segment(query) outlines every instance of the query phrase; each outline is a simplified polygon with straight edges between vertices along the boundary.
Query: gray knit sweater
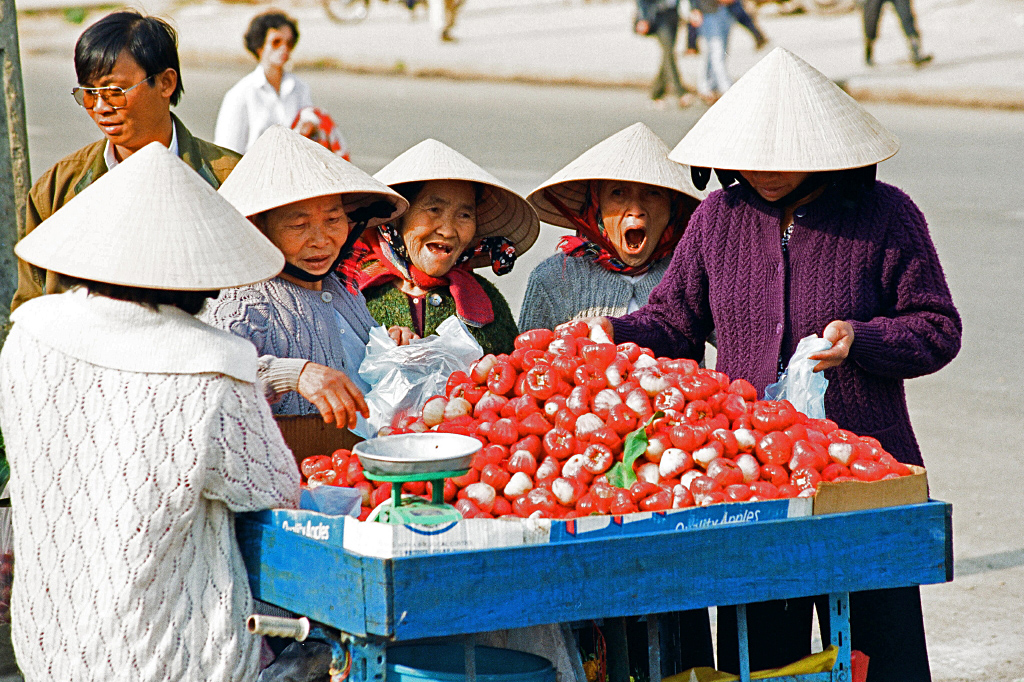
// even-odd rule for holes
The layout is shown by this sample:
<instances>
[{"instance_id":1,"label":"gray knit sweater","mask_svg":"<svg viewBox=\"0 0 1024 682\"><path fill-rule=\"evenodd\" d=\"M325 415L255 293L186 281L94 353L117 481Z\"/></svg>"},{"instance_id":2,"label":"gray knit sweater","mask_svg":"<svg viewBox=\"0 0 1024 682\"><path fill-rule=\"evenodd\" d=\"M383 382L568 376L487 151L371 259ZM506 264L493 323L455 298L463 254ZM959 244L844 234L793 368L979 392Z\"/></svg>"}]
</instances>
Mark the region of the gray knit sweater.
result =
<instances>
[{"instance_id":1,"label":"gray knit sweater","mask_svg":"<svg viewBox=\"0 0 1024 682\"><path fill-rule=\"evenodd\" d=\"M584 257L571 257L559 252L540 263L530 274L521 310L518 327L522 331L538 328L552 329L559 324L575 319L597 316L617 317L626 314L629 302L634 296L640 305L647 303L651 290L659 283L671 260L669 256L652 265L646 276L634 283Z\"/></svg>"},{"instance_id":2,"label":"gray knit sweater","mask_svg":"<svg viewBox=\"0 0 1024 682\"><path fill-rule=\"evenodd\" d=\"M209 302L198 317L204 322L252 341L260 357L259 375L271 399L279 398L271 407L275 415L299 415L319 413L314 405L295 392L299 374L306 363L310 361L342 371L365 393L369 389L357 374L364 354L370 328L378 326L368 311L362 294L352 294L345 289L336 276L332 275L323 280L323 291L309 290L279 278L248 286L223 290L217 299ZM359 339L348 340L337 313L342 315Z\"/></svg>"}]
</instances>

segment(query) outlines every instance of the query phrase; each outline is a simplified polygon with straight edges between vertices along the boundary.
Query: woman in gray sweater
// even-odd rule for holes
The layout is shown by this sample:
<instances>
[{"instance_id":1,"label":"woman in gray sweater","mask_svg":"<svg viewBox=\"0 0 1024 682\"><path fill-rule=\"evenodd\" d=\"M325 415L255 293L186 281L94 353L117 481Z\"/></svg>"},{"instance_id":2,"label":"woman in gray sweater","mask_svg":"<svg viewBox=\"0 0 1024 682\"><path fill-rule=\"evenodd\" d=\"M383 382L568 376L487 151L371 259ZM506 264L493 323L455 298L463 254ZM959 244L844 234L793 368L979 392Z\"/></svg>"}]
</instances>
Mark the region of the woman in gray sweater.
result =
<instances>
[{"instance_id":1,"label":"woman in gray sweater","mask_svg":"<svg viewBox=\"0 0 1024 682\"><path fill-rule=\"evenodd\" d=\"M519 329L552 328L567 321L594 316L624 315L644 305L668 266L673 251L702 195L692 184L688 168L667 160L669 149L646 125L638 122L591 148L531 193L528 198L544 222L576 231L560 239L559 252L539 264L530 275L519 319Z\"/></svg>"},{"instance_id":2,"label":"woman in gray sweater","mask_svg":"<svg viewBox=\"0 0 1024 682\"><path fill-rule=\"evenodd\" d=\"M401 215L409 204L389 188L321 146L282 126L274 126L260 137L219 190L243 214L249 217L285 255L285 270L276 278L254 285L225 290L201 312L202 321L253 341L259 355L259 375L275 414L298 415L320 413L326 422L355 428L359 414L368 416L363 394L371 388L357 375L371 327L377 326L354 282L336 274L336 268L364 229ZM399 344L412 338L411 330L395 327L388 331Z\"/></svg>"}]
</instances>

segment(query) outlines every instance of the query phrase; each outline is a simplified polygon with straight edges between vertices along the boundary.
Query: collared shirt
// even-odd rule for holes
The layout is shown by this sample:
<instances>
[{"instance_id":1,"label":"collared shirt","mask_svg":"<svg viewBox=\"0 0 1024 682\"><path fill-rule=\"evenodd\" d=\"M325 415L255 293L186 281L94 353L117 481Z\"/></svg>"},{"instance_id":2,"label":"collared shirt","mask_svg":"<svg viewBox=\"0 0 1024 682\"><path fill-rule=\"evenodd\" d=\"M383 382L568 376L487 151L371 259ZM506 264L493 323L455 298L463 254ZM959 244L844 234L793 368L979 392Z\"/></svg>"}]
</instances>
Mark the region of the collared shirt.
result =
<instances>
[{"instance_id":1,"label":"collared shirt","mask_svg":"<svg viewBox=\"0 0 1024 682\"><path fill-rule=\"evenodd\" d=\"M617 273L619 276L630 284L632 288L632 293L627 305L627 314L634 312L640 308L647 300L642 301L638 300L636 289L636 285L647 276L648 272L646 271L637 275L631 275L623 273Z\"/></svg>"},{"instance_id":2,"label":"collared shirt","mask_svg":"<svg viewBox=\"0 0 1024 682\"><path fill-rule=\"evenodd\" d=\"M215 127L215 144L244 154L265 130L275 124L290 126L301 109L313 106L308 86L292 74L286 72L283 76L279 93L267 80L262 66L258 66L255 70L235 84L224 96Z\"/></svg>"},{"instance_id":3,"label":"collared shirt","mask_svg":"<svg viewBox=\"0 0 1024 682\"><path fill-rule=\"evenodd\" d=\"M105 146L104 153L104 158L108 171L111 170L119 164L119 160L115 156L113 145L108 139ZM179 151L176 126L172 123L172 137L168 148L170 152L176 156L179 156Z\"/></svg>"}]
</instances>

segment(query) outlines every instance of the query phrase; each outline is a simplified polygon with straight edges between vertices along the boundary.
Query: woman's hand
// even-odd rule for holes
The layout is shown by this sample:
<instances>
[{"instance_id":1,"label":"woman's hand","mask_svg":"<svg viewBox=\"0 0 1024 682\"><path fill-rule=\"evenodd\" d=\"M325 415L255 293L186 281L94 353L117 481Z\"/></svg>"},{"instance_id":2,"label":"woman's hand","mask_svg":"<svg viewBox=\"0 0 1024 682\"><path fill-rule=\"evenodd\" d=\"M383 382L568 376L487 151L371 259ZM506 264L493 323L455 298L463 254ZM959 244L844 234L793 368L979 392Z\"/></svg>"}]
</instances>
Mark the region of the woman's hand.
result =
<instances>
[{"instance_id":1,"label":"woman's hand","mask_svg":"<svg viewBox=\"0 0 1024 682\"><path fill-rule=\"evenodd\" d=\"M334 423L341 427L355 428L357 421L357 414L361 414L366 419L369 415L368 408L361 392L343 372L312 362L306 364L299 376L297 392L316 406L326 423Z\"/></svg>"},{"instance_id":2,"label":"woman's hand","mask_svg":"<svg viewBox=\"0 0 1024 682\"><path fill-rule=\"evenodd\" d=\"M812 360L819 360L813 371L820 372L841 365L849 355L850 348L854 340L854 329L848 322L836 320L828 324L824 330L822 336L833 344L831 349L808 356Z\"/></svg>"},{"instance_id":3,"label":"woman's hand","mask_svg":"<svg viewBox=\"0 0 1024 682\"><path fill-rule=\"evenodd\" d=\"M558 325L555 329L556 332L566 327L571 324L582 322L586 323L591 330L589 336L593 341L603 342L601 335L607 337L607 343L614 343L613 339L614 331L610 319L605 317L591 317L572 321Z\"/></svg>"},{"instance_id":4,"label":"woman's hand","mask_svg":"<svg viewBox=\"0 0 1024 682\"><path fill-rule=\"evenodd\" d=\"M689 23L695 28L700 28L703 23L703 16L699 9L692 9L690 13L689 19Z\"/></svg>"},{"instance_id":5,"label":"woman's hand","mask_svg":"<svg viewBox=\"0 0 1024 682\"><path fill-rule=\"evenodd\" d=\"M409 328L395 325L389 328L388 333L391 339L399 346L408 345L410 341L421 338Z\"/></svg>"}]
</instances>

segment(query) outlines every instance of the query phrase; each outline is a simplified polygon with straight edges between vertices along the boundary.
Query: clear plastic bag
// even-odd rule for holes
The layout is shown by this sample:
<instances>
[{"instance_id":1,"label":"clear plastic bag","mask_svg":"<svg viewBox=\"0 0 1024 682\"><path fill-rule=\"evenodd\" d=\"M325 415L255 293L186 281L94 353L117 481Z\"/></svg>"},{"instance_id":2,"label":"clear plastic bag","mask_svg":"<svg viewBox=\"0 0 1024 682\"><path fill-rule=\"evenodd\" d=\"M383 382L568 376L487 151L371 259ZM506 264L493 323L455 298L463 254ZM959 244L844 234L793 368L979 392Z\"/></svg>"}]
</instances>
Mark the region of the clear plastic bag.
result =
<instances>
[{"instance_id":1,"label":"clear plastic bag","mask_svg":"<svg viewBox=\"0 0 1024 682\"><path fill-rule=\"evenodd\" d=\"M397 346L383 327L372 329L364 358L359 369L359 376L372 387L365 397L370 413L365 433L358 427L355 433L364 438L374 438L381 427L390 425L395 415L420 409L429 397L442 393L451 374L456 371L467 371L471 364L483 356L483 349L461 321L452 315L438 326L434 335L414 341L405 346Z\"/></svg>"},{"instance_id":2,"label":"clear plastic bag","mask_svg":"<svg viewBox=\"0 0 1024 682\"><path fill-rule=\"evenodd\" d=\"M812 418L825 418L824 397L829 382L822 373L814 373L813 368L819 361L809 359L809 356L832 348L832 343L816 335L811 335L801 339L785 371L777 382L766 387L764 398L770 400L778 400L785 399L791 402L797 410Z\"/></svg>"}]
</instances>

